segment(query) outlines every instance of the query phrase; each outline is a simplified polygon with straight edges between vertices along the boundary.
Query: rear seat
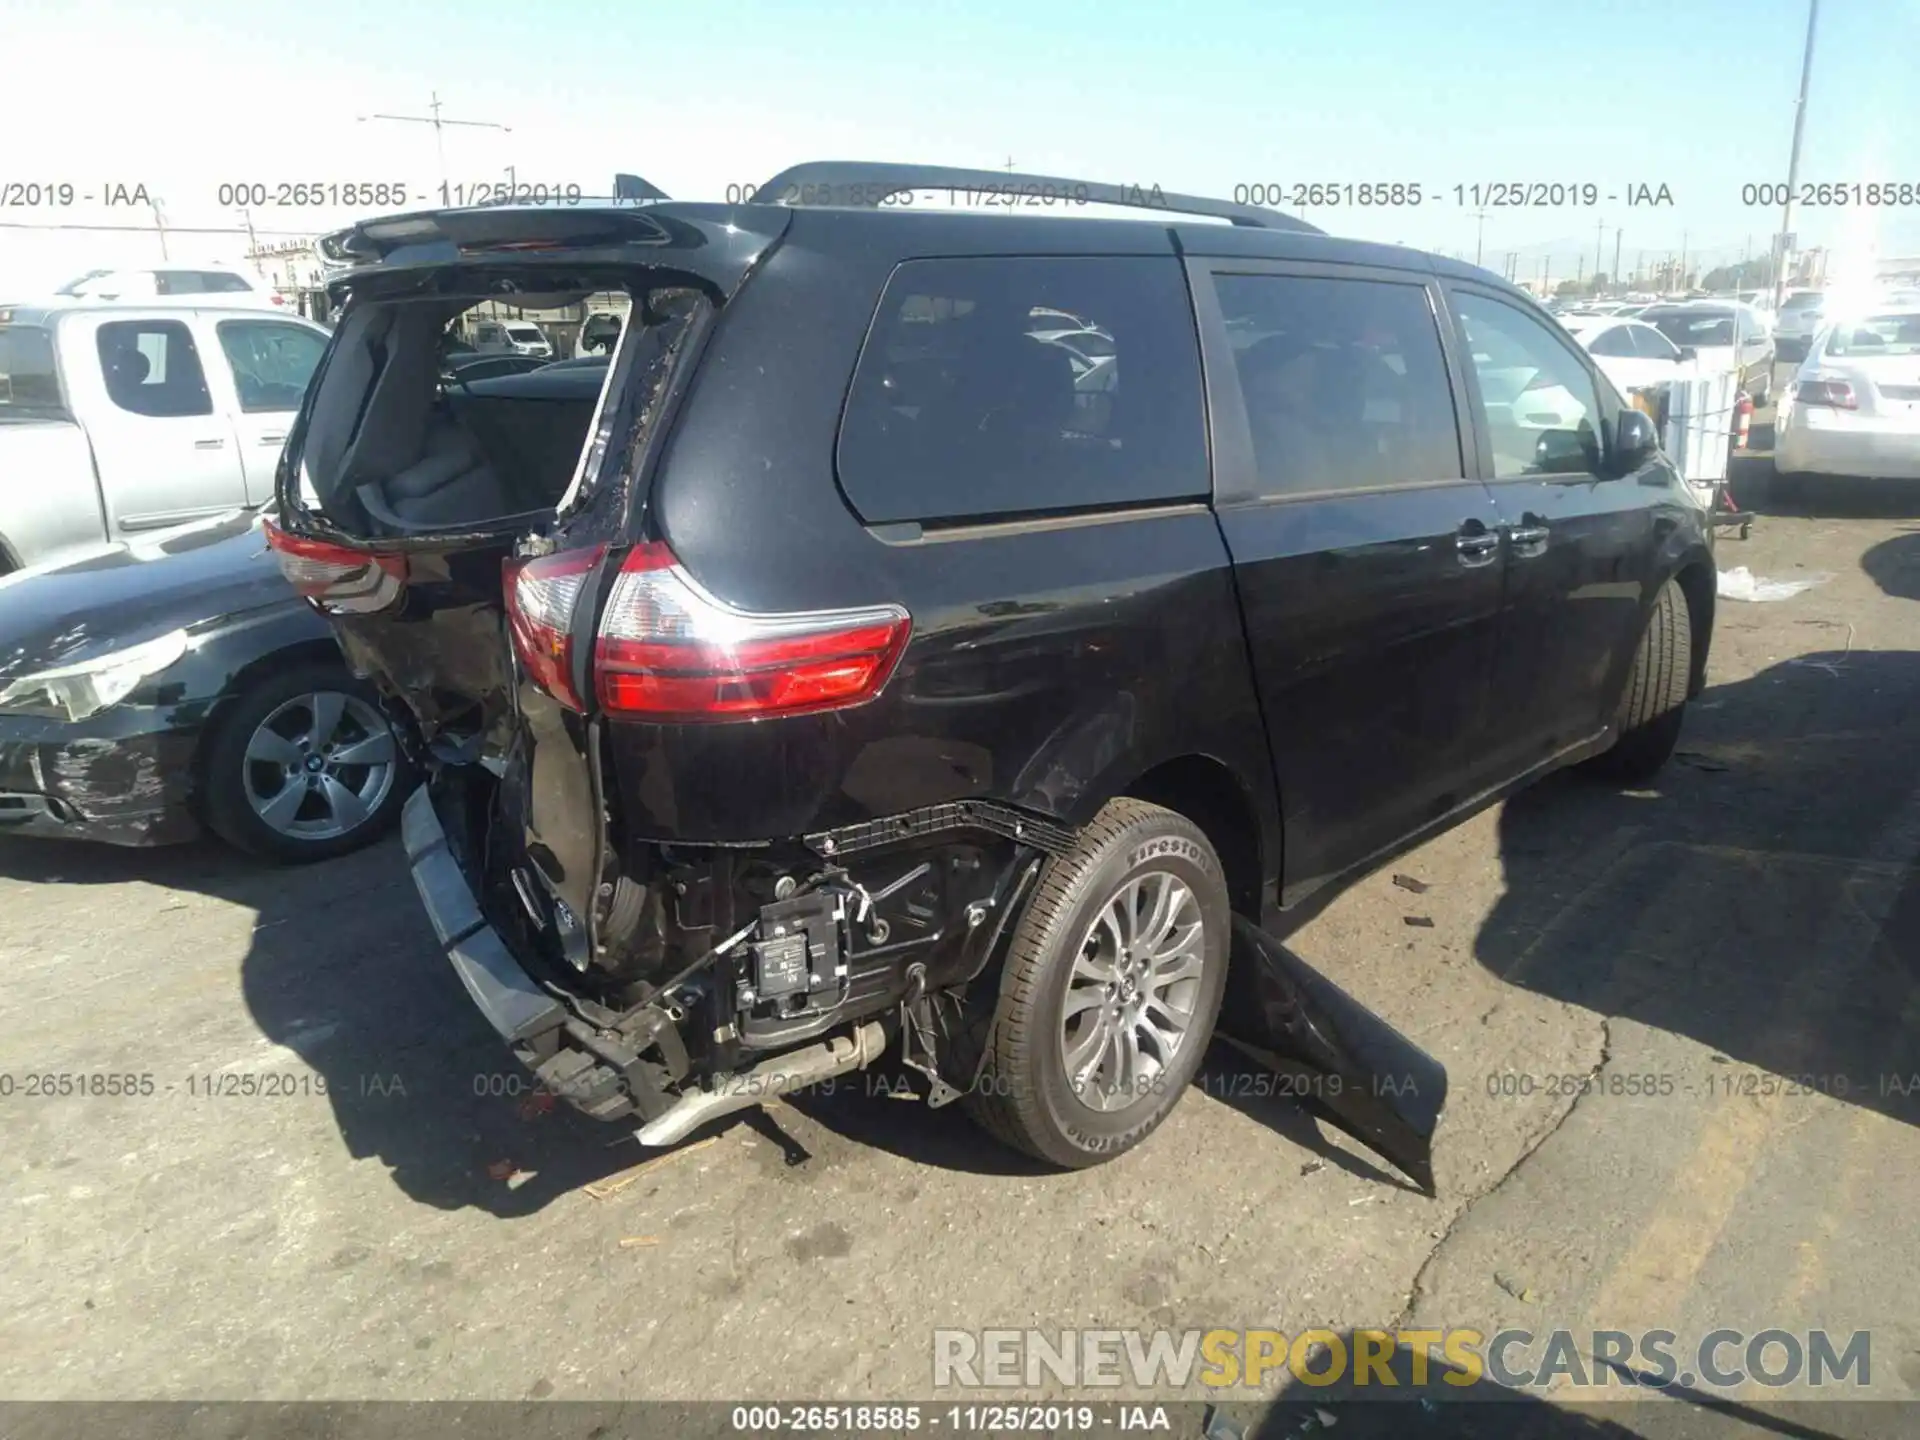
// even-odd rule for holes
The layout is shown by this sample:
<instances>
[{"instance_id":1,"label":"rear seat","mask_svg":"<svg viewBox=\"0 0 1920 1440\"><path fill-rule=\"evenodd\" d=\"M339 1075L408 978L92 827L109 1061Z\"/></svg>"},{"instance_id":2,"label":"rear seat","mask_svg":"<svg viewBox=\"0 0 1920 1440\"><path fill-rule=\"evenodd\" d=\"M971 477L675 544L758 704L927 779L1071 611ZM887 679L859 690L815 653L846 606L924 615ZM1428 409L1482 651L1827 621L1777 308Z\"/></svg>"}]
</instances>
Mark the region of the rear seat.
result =
<instances>
[{"instance_id":1,"label":"rear seat","mask_svg":"<svg viewBox=\"0 0 1920 1440\"><path fill-rule=\"evenodd\" d=\"M368 511L391 523L394 518L413 526L434 526L496 518L517 508L473 435L453 420L437 416L425 432L420 459L382 481L364 483L357 491Z\"/></svg>"}]
</instances>

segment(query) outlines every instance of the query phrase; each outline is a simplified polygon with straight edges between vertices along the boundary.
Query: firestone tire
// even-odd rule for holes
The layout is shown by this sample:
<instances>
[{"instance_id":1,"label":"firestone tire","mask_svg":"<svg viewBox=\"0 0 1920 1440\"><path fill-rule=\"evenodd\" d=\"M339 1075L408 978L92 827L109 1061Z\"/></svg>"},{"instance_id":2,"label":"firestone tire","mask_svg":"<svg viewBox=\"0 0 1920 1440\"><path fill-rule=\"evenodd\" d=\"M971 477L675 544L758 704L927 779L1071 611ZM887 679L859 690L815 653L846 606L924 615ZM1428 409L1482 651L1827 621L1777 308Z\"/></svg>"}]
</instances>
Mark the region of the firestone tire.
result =
<instances>
[{"instance_id":1,"label":"firestone tire","mask_svg":"<svg viewBox=\"0 0 1920 1440\"><path fill-rule=\"evenodd\" d=\"M1143 1142L1168 1116L1201 1065L1221 1005L1231 941L1230 899L1220 861L1200 829L1171 810L1123 798L1105 806L1070 853L1049 860L1011 938L981 1069L966 1106L984 1130L1010 1147L1064 1168L1084 1168L1115 1158ZM1097 1045L1094 1068L1081 1079L1069 1071L1069 1055L1087 1055ZM1104 1016L1109 1040L1097 1033Z\"/></svg>"},{"instance_id":2,"label":"firestone tire","mask_svg":"<svg viewBox=\"0 0 1920 1440\"><path fill-rule=\"evenodd\" d=\"M1618 738L1612 747L1589 763L1595 772L1617 781L1642 781L1658 772L1674 752L1681 732L1692 674L1690 609L1683 589L1670 579L1661 590L1637 650L1617 720Z\"/></svg>"}]
</instances>

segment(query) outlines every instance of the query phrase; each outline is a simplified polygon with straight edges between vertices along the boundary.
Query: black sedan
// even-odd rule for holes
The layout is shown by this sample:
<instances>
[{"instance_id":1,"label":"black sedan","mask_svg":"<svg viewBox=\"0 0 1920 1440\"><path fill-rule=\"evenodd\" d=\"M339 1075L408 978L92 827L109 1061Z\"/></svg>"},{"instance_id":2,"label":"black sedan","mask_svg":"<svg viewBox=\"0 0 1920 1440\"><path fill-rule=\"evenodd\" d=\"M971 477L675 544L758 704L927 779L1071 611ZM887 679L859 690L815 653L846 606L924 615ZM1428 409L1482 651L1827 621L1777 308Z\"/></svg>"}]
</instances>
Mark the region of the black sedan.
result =
<instances>
[{"instance_id":1,"label":"black sedan","mask_svg":"<svg viewBox=\"0 0 1920 1440\"><path fill-rule=\"evenodd\" d=\"M163 844L210 831L244 850L278 861L318 860L360 847L390 828L415 777L402 745L370 688L349 674L327 625L287 585L252 514L241 512L136 546L116 546L59 567L0 577L0 833L86 838L127 845Z\"/></svg>"}]
</instances>

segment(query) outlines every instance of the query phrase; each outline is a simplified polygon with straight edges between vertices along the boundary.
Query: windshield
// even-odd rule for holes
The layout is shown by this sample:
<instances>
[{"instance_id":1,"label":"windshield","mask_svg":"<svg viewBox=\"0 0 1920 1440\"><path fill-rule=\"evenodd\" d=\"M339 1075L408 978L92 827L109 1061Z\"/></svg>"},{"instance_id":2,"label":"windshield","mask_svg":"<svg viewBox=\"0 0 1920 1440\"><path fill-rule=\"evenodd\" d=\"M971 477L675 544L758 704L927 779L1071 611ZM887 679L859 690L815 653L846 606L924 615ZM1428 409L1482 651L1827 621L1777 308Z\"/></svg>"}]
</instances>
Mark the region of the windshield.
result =
<instances>
[{"instance_id":1,"label":"windshield","mask_svg":"<svg viewBox=\"0 0 1920 1440\"><path fill-rule=\"evenodd\" d=\"M1647 312L1639 318L1657 327L1673 344L1697 348L1730 347L1734 342L1733 313L1724 309Z\"/></svg>"},{"instance_id":2,"label":"windshield","mask_svg":"<svg viewBox=\"0 0 1920 1440\"><path fill-rule=\"evenodd\" d=\"M1920 353L1920 311L1873 315L1839 323L1829 341L1825 352L1830 357L1912 356Z\"/></svg>"},{"instance_id":3,"label":"windshield","mask_svg":"<svg viewBox=\"0 0 1920 1440\"><path fill-rule=\"evenodd\" d=\"M66 412L49 332L36 326L0 325L0 419L39 419L64 417Z\"/></svg>"},{"instance_id":4,"label":"windshield","mask_svg":"<svg viewBox=\"0 0 1920 1440\"><path fill-rule=\"evenodd\" d=\"M529 325L512 325L506 327L508 335L514 340L524 342L538 342L544 339L543 335L536 327Z\"/></svg>"},{"instance_id":5,"label":"windshield","mask_svg":"<svg viewBox=\"0 0 1920 1440\"><path fill-rule=\"evenodd\" d=\"M1822 305L1825 297L1822 293L1813 292L1789 296L1784 301L1781 308L1782 312L1817 309Z\"/></svg>"}]
</instances>

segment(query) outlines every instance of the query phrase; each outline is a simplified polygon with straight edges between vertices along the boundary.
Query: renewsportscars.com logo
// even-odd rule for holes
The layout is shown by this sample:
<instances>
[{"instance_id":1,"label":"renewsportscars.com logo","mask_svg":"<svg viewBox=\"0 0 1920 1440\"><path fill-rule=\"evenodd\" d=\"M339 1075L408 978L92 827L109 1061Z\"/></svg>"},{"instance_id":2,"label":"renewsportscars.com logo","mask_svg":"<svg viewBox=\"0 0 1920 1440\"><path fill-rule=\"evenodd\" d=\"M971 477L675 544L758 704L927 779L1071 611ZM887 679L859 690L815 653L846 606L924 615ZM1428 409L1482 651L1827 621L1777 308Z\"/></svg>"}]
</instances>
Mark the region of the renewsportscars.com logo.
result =
<instances>
[{"instance_id":1,"label":"renewsportscars.com logo","mask_svg":"<svg viewBox=\"0 0 1920 1440\"><path fill-rule=\"evenodd\" d=\"M1290 1336L1276 1329L1217 1330L937 1330L932 1334L935 1389L1122 1388L1156 1391L1189 1387L1266 1389L1286 1381L1311 1386L1347 1385L1374 1389L1494 1385L1512 1389L1613 1386L1734 1391L1746 1386L1866 1389L1871 1384L1871 1331L1715 1330L1684 1346L1675 1331L1568 1330L1486 1332L1469 1328L1337 1331L1311 1328Z\"/></svg>"}]
</instances>

